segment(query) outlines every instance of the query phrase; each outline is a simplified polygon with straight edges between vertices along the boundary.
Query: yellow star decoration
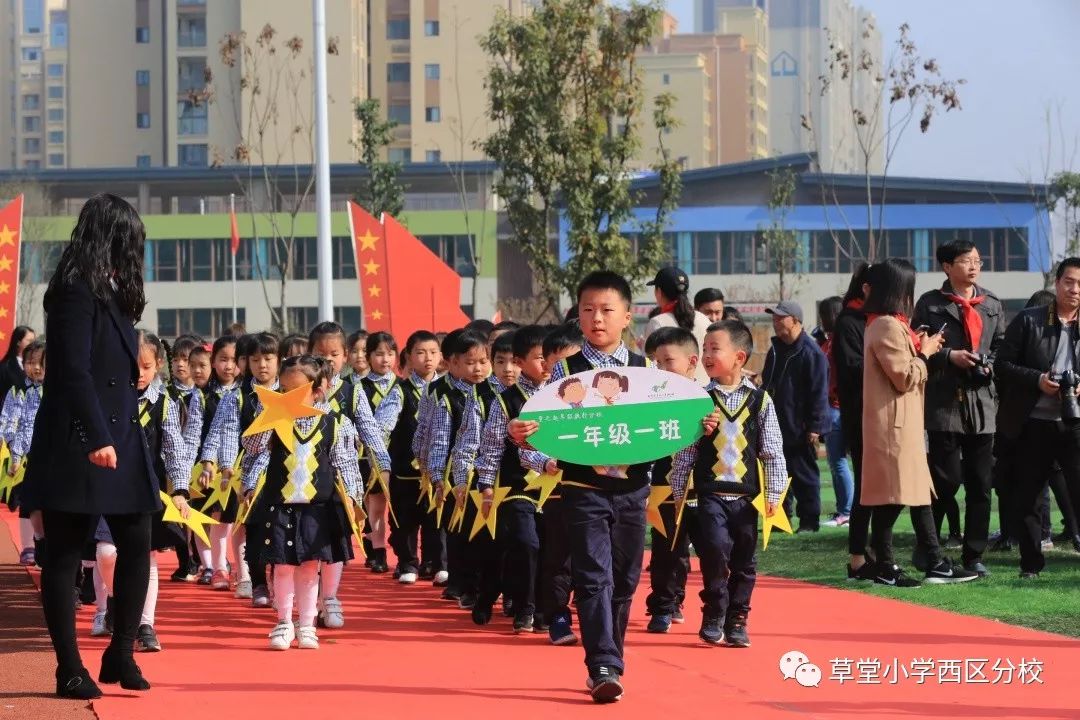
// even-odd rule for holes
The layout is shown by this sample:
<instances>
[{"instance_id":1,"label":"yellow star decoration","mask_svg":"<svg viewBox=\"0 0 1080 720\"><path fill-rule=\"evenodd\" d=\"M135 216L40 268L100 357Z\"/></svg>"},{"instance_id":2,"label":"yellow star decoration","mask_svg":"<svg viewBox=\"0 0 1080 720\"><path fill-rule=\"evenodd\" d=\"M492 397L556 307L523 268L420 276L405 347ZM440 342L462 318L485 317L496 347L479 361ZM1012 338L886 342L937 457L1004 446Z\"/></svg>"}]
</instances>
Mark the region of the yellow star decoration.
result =
<instances>
[{"instance_id":1,"label":"yellow star decoration","mask_svg":"<svg viewBox=\"0 0 1080 720\"><path fill-rule=\"evenodd\" d=\"M1 230L0 228L0 247L6 245L10 245L14 246L16 237L19 234L15 231L10 229L8 225L5 224Z\"/></svg>"},{"instance_id":2,"label":"yellow star decoration","mask_svg":"<svg viewBox=\"0 0 1080 720\"><path fill-rule=\"evenodd\" d=\"M203 505L203 510L209 511L215 504L220 506L221 510L224 511L227 505L233 490L233 485L231 481L227 482L222 482L222 477L220 473L215 473L211 483L212 491L205 503Z\"/></svg>"},{"instance_id":3,"label":"yellow star decoration","mask_svg":"<svg viewBox=\"0 0 1080 720\"><path fill-rule=\"evenodd\" d=\"M379 297L381 293L381 289L378 285L373 285L367 289L371 297Z\"/></svg>"},{"instance_id":4,"label":"yellow star decoration","mask_svg":"<svg viewBox=\"0 0 1080 720\"><path fill-rule=\"evenodd\" d=\"M369 250L374 252L377 237L368 230L361 236L358 239L360 243L360 251Z\"/></svg>"},{"instance_id":5,"label":"yellow star decoration","mask_svg":"<svg viewBox=\"0 0 1080 720\"><path fill-rule=\"evenodd\" d=\"M8 312L7 308L1 307L0 308L0 318L5 318L8 316Z\"/></svg>"},{"instance_id":6,"label":"yellow star decoration","mask_svg":"<svg viewBox=\"0 0 1080 720\"><path fill-rule=\"evenodd\" d=\"M469 536L470 542L485 525L491 537L495 540L497 514L497 510L510 491L510 487L495 487L490 509L486 518L483 513L483 502L481 490L470 490L469 495L477 511Z\"/></svg>"},{"instance_id":7,"label":"yellow star decoration","mask_svg":"<svg viewBox=\"0 0 1080 720\"><path fill-rule=\"evenodd\" d=\"M190 528L205 544L209 545L209 539L204 526L208 525L219 524L217 521L194 509L190 509L188 518L183 518L180 512L175 506L172 500L164 491L159 494L164 505L164 511L163 522L175 522Z\"/></svg>"},{"instance_id":8,"label":"yellow star decoration","mask_svg":"<svg viewBox=\"0 0 1080 720\"><path fill-rule=\"evenodd\" d=\"M694 487L693 475L691 474L687 479L682 498L676 501L676 513L674 527L671 537L671 546L673 550L678 537L687 500Z\"/></svg>"},{"instance_id":9,"label":"yellow star decoration","mask_svg":"<svg viewBox=\"0 0 1080 720\"><path fill-rule=\"evenodd\" d=\"M344 507L353 535L357 542L361 556L366 557L363 548L363 527L366 517L362 509L357 508L352 499L348 494L343 481L339 477L336 484L336 488L338 496Z\"/></svg>"},{"instance_id":10,"label":"yellow star decoration","mask_svg":"<svg viewBox=\"0 0 1080 720\"><path fill-rule=\"evenodd\" d=\"M202 463L196 463L192 469L189 482L189 494L191 499L200 499L205 497L205 494L199 484L199 478L203 469Z\"/></svg>"},{"instance_id":11,"label":"yellow star decoration","mask_svg":"<svg viewBox=\"0 0 1080 720\"><path fill-rule=\"evenodd\" d=\"M666 539L668 536L660 510L661 504L671 496L672 492L670 485L662 485L658 486L651 486L646 509L646 521L654 528Z\"/></svg>"},{"instance_id":12,"label":"yellow star decoration","mask_svg":"<svg viewBox=\"0 0 1080 720\"><path fill-rule=\"evenodd\" d=\"M265 483L265 472L260 475L250 498L246 501L242 502L238 511L236 519L233 524L233 528L232 532L235 533L238 526L245 524L250 513Z\"/></svg>"},{"instance_id":13,"label":"yellow star decoration","mask_svg":"<svg viewBox=\"0 0 1080 720\"><path fill-rule=\"evenodd\" d=\"M432 502L433 488L429 474L426 471L421 473L420 480L420 484L417 505L422 504L426 498L429 505L428 512L434 511L434 506Z\"/></svg>"},{"instance_id":14,"label":"yellow star decoration","mask_svg":"<svg viewBox=\"0 0 1080 720\"><path fill-rule=\"evenodd\" d=\"M4 256L0 256L0 271L10 271L13 262L11 258L6 255L2 255Z\"/></svg>"},{"instance_id":15,"label":"yellow star decoration","mask_svg":"<svg viewBox=\"0 0 1080 720\"><path fill-rule=\"evenodd\" d=\"M13 479L8 473L8 466L10 462L10 451L6 444L0 441L0 501L4 502L8 502L10 491L13 485Z\"/></svg>"},{"instance_id":16,"label":"yellow star decoration","mask_svg":"<svg viewBox=\"0 0 1080 720\"><path fill-rule=\"evenodd\" d=\"M5 282L0 282L0 295L7 294L10 292L10 285Z\"/></svg>"},{"instance_id":17,"label":"yellow star decoration","mask_svg":"<svg viewBox=\"0 0 1080 720\"><path fill-rule=\"evenodd\" d=\"M775 513L770 517L766 516L767 505L764 485L765 481L764 472L759 473L761 490L751 503L757 509L763 518L762 533L763 549L767 549L771 530L775 527L789 534L793 533L792 527L783 507L783 501L790 487L791 480L789 479L782 492Z\"/></svg>"},{"instance_id":18,"label":"yellow star decoration","mask_svg":"<svg viewBox=\"0 0 1080 720\"><path fill-rule=\"evenodd\" d=\"M540 474L530 470L525 477L526 483L525 490L539 490L540 492L538 503L538 507L543 507L562 479L563 472L560 469L555 475L546 473Z\"/></svg>"},{"instance_id":19,"label":"yellow star decoration","mask_svg":"<svg viewBox=\"0 0 1080 720\"><path fill-rule=\"evenodd\" d=\"M377 320L381 320L384 314L379 310L375 310L370 313L372 319Z\"/></svg>"},{"instance_id":20,"label":"yellow star decoration","mask_svg":"<svg viewBox=\"0 0 1080 720\"><path fill-rule=\"evenodd\" d=\"M326 414L321 410L310 406L312 382L285 393L279 393L273 390L256 385L255 390L262 405L263 409L248 429L243 433L244 437L253 435L270 430L273 430L289 452L293 452L295 447L295 436L293 430L296 420L307 417L316 417Z\"/></svg>"},{"instance_id":21,"label":"yellow star decoration","mask_svg":"<svg viewBox=\"0 0 1080 720\"><path fill-rule=\"evenodd\" d=\"M453 485L448 478L444 478L442 485L443 492L441 500L435 499L436 527L442 527L442 517L446 502L453 497Z\"/></svg>"},{"instance_id":22,"label":"yellow star decoration","mask_svg":"<svg viewBox=\"0 0 1080 720\"><path fill-rule=\"evenodd\" d=\"M377 275L380 265L373 261L374 260L370 260L362 266L364 268L365 274L370 275Z\"/></svg>"},{"instance_id":23,"label":"yellow star decoration","mask_svg":"<svg viewBox=\"0 0 1080 720\"><path fill-rule=\"evenodd\" d=\"M474 470L470 469L467 481L465 485L466 491L466 495L461 502L456 502L448 526L449 531L461 532L463 526L465 513L467 508L467 501L468 489L472 487L472 482L474 475Z\"/></svg>"}]
</instances>

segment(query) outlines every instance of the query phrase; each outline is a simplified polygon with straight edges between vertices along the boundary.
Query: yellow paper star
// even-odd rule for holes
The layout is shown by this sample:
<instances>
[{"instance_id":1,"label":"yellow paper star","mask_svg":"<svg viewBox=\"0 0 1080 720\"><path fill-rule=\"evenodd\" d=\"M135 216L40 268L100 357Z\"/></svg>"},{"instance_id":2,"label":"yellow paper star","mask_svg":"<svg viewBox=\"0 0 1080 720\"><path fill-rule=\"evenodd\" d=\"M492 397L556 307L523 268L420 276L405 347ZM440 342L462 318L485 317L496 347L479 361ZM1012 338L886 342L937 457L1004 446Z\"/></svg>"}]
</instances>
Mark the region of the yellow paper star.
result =
<instances>
[{"instance_id":1,"label":"yellow paper star","mask_svg":"<svg viewBox=\"0 0 1080 720\"><path fill-rule=\"evenodd\" d=\"M668 536L660 510L660 505L672 495L672 488L668 485L662 485L658 486L651 486L649 497L646 509L646 516L647 522L661 534L666 539Z\"/></svg>"},{"instance_id":2,"label":"yellow paper star","mask_svg":"<svg viewBox=\"0 0 1080 720\"><path fill-rule=\"evenodd\" d=\"M192 469L189 484L189 494L191 499L200 499L206 497L199 483L199 478L203 469L202 463L196 463Z\"/></svg>"},{"instance_id":3,"label":"yellow paper star","mask_svg":"<svg viewBox=\"0 0 1080 720\"><path fill-rule=\"evenodd\" d=\"M432 500L433 492L433 487L431 482L430 475L426 472L422 472L420 478L420 484L417 505L421 504L427 499L429 505L428 512L432 512L434 508Z\"/></svg>"},{"instance_id":4,"label":"yellow paper star","mask_svg":"<svg viewBox=\"0 0 1080 720\"><path fill-rule=\"evenodd\" d=\"M774 514L770 517L766 516L767 504L764 486L764 472L760 473L761 481L761 492L753 499L752 504L760 513L763 519L762 530L763 549L767 549L771 530L775 527L789 534L793 533L792 527L783 507L783 501L790 487L791 480L789 479L781 494L780 499Z\"/></svg>"},{"instance_id":5,"label":"yellow paper star","mask_svg":"<svg viewBox=\"0 0 1080 720\"><path fill-rule=\"evenodd\" d=\"M495 487L490 509L485 519L483 512L483 502L481 490L471 490L469 495L477 511L469 537L470 542L482 528L486 527L492 539L495 540L497 514L497 510L510 491L510 487Z\"/></svg>"},{"instance_id":6,"label":"yellow paper star","mask_svg":"<svg viewBox=\"0 0 1080 720\"><path fill-rule=\"evenodd\" d=\"M366 518L361 509L359 517L357 514L357 509L352 499L347 492L344 483L339 477L336 484L336 488L339 500L342 502L350 527L359 547L359 551L360 555L366 557L363 547L363 525Z\"/></svg>"},{"instance_id":7,"label":"yellow paper star","mask_svg":"<svg viewBox=\"0 0 1080 720\"><path fill-rule=\"evenodd\" d=\"M256 385L255 390L263 409L248 429L243 433L244 437L253 435L273 429L281 441L291 453L295 447L295 436L293 431L296 420L307 417L317 417L326 413L307 404L310 400L312 391L312 382L285 393L281 393Z\"/></svg>"},{"instance_id":8,"label":"yellow paper star","mask_svg":"<svg viewBox=\"0 0 1080 720\"><path fill-rule=\"evenodd\" d=\"M453 489L453 485L448 479L444 478L442 486L442 497L440 501L437 497L435 503L436 523L436 527L442 527L442 518L444 509L447 501L452 497Z\"/></svg>"},{"instance_id":9,"label":"yellow paper star","mask_svg":"<svg viewBox=\"0 0 1080 720\"><path fill-rule=\"evenodd\" d=\"M264 485L265 485L265 472L260 475L250 498L241 504L237 517L234 523L233 532L235 533L237 526L245 524L250 513L255 504Z\"/></svg>"},{"instance_id":10,"label":"yellow paper star","mask_svg":"<svg viewBox=\"0 0 1080 720\"><path fill-rule=\"evenodd\" d=\"M370 260L362 266L364 269L366 275L377 275L380 265L373 261L374 260Z\"/></svg>"},{"instance_id":11,"label":"yellow paper star","mask_svg":"<svg viewBox=\"0 0 1080 720\"><path fill-rule=\"evenodd\" d=\"M387 509L391 520L396 527L397 522L390 496L390 491L388 482L379 468L377 461L372 453L369 459L371 470L368 481L365 495L371 491L376 485L381 489L382 493L386 500Z\"/></svg>"},{"instance_id":12,"label":"yellow paper star","mask_svg":"<svg viewBox=\"0 0 1080 720\"><path fill-rule=\"evenodd\" d=\"M368 230L361 236L358 239L360 243L360 251L369 250L374 251L377 237Z\"/></svg>"},{"instance_id":13,"label":"yellow paper star","mask_svg":"<svg viewBox=\"0 0 1080 720\"><path fill-rule=\"evenodd\" d=\"M676 501L676 512L674 529L671 535L671 546L673 550L678 537L687 500L694 487L693 475L690 475L687 479L682 498Z\"/></svg>"},{"instance_id":14,"label":"yellow paper star","mask_svg":"<svg viewBox=\"0 0 1080 720\"><path fill-rule=\"evenodd\" d=\"M192 508L187 518L183 518L179 510L175 506L171 498L164 492L159 493L164 506L163 522L176 522L191 529L205 544L209 545L209 539L204 526L218 524L219 522Z\"/></svg>"},{"instance_id":15,"label":"yellow paper star","mask_svg":"<svg viewBox=\"0 0 1080 720\"><path fill-rule=\"evenodd\" d=\"M381 311L376 309L370 313L372 319L377 320L382 320L383 314Z\"/></svg>"},{"instance_id":16,"label":"yellow paper star","mask_svg":"<svg viewBox=\"0 0 1080 720\"><path fill-rule=\"evenodd\" d=\"M12 266L12 259L6 255L2 255L4 256L0 256L0 271L9 271Z\"/></svg>"},{"instance_id":17,"label":"yellow paper star","mask_svg":"<svg viewBox=\"0 0 1080 720\"><path fill-rule=\"evenodd\" d=\"M10 229L8 225L5 224L1 230L0 228L0 246L9 245L14 246L16 237L19 234L15 231Z\"/></svg>"},{"instance_id":18,"label":"yellow paper star","mask_svg":"<svg viewBox=\"0 0 1080 720\"><path fill-rule=\"evenodd\" d=\"M222 482L222 476L216 472L211 482L212 491L208 498L204 504L202 509L209 512L215 504L220 506L221 510L224 511L228 503L233 490L233 486L232 482Z\"/></svg>"},{"instance_id":19,"label":"yellow paper star","mask_svg":"<svg viewBox=\"0 0 1080 720\"><path fill-rule=\"evenodd\" d=\"M555 475L546 473L540 474L530 470L525 477L526 483L525 490L539 490L540 492L538 503L538 507L543 507L562 479L563 472L560 469Z\"/></svg>"},{"instance_id":20,"label":"yellow paper star","mask_svg":"<svg viewBox=\"0 0 1080 720\"><path fill-rule=\"evenodd\" d=\"M373 285L368 288L369 296L374 297L379 297L381 292L381 288L377 285Z\"/></svg>"},{"instance_id":21,"label":"yellow paper star","mask_svg":"<svg viewBox=\"0 0 1080 720\"><path fill-rule=\"evenodd\" d=\"M472 486L472 482L474 475L474 470L470 470L467 481L465 485L466 493L461 502L456 502L448 525L448 530L458 532L462 530L464 521L464 517L468 503L468 491Z\"/></svg>"}]
</instances>

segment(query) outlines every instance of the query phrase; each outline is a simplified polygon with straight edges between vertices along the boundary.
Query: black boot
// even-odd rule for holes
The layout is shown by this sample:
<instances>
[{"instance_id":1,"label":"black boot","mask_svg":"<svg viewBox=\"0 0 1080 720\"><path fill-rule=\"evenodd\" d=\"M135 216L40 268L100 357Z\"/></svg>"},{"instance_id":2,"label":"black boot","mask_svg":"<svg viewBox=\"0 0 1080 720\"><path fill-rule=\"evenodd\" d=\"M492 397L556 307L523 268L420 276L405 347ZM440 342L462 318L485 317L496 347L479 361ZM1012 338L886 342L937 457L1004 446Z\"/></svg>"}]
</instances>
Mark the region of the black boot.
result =
<instances>
[{"instance_id":1,"label":"black boot","mask_svg":"<svg viewBox=\"0 0 1080 720\"><path fill-rule=\"evenodd\" d=\"M127 690L144 691L150 689L150 683L144 678L129 649L124 655L111 644L104 652L98 679L101 683L110 684L119 683L122 688Z\"/></svg>"},{"instance_id":2,"label":"black boot","mask_svg":"<svg viewBox=\"0 0 1080 720\"><path fill-rule=\"evenodd\" d=\"M366 559L365 562L365 567L370 569L374 567L376 550L373 547L371 540L364 536L362 543L363 551Z\"/></svg>"},{"instance_id":3,"label":"black boot","mask_svg":"<svg viewBox=\"0 0 1080 720\"><path fill-rule=\"evenodd\" d=\"M85 605L90 605L94 603L96 598L96 590L94 586L93 568L82 568L82 575L80 593L80 600Z\"/></svg>"},{"instance_id":4,"label":"black boot","mask_svg":"<svg viewBox=\"0 0 1080 720\"><path fill-rule=\"evenodd\" d=\"M57 668L56 675L56 693L58 697L82 700L90 700L102 697L102 692L90 677L88 672L85 668L81 668L74 673L62 672Z\"/></svg>"},{"instance_id":5,"label":"black boot","mask_svg":"<svg viewBox=\"0 0 1080 720\"><path fill-rule=\"evenodd\" d=\"M386 548L372 549L372 557L371 572L381 574L388 572L389 568L386 559Z\"/></svg>"}]
</instances>

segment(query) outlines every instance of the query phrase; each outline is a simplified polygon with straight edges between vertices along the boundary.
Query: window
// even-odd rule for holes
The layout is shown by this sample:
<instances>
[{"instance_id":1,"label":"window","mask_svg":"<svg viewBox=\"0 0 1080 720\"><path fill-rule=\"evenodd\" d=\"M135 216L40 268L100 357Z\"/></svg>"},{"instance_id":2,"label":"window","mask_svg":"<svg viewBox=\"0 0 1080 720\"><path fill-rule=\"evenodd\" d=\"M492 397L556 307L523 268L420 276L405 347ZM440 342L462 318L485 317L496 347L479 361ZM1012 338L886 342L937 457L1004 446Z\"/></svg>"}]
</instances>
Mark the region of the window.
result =
<instances>
[{"instance_id":1,"label":"window","mask_svg":"<svg viewBox=\"0 0 1080 720\"><path fill-rule=\"evenodd\" d=\"M440 28L439 21L435 20L429 20L424 22L424 34L428 37L435 37L440 35Z\"/></svg>"},{"instance_id":2,"label":"window","mask_svg":"<svg viewBox=\"0 0 1080 720\"><path fill-rule=\"evenodd\" d=\"M666 73L665 72L662 76L662 84L665 85L670 85L670 74Z\"/></svg>"},{"instance_id":3,"label":"window","mask_svg":"<svg viewBox=\"0 0 1080 720\"><path fill-rule=\"evenodd\" d=\"M150 42L150 31L149 27L136 27L136 43L141 44L146 44Z\"/></svg>"},{"instance_id":4,"label":"window","mask_svg":"<svg viewBox=\"0 0 1080 720\"><path fill-rule=\"evenodd\" d=\"M32 160L24 160L23 168L29 170L39 170L41 166L40 160L34 159Z\"/></svg>"},{"instance_id":5,"label":"window","mask_svg":"<svg viewBox=\"0 0 1080 720\"><path fill-rule=\"evenodd\" d=\"M50 34L49 45L53 48L63 48L67 47L68 41L68 16L66 10L52 10L50 13L50 26L49 30Z\"/></svg>"},{"instance_id":6,"label":"window","mask_svg":"<svg viewBox=\"0 0 1080 720\"><path fill-rule=\"evenodd\" d=\"M294 255L292 267L292 280L313 280L318 278L317 257L317 239L313 237L297 237L294 241L293 249ZM345 236L331 237L332 255L331 261L332 267L332 278L337 279L356 279L355 256L352 238Z\"/></svg>"},{"instance_id":7,"label":"window","mask_svg":"<svg viewBox=\"0 0 1080 720\"><path fill-rule=\"evenodd\" d=\"M425 162L432 163L437 163L441 162L441 151L437 150L427 150L425 153Z\"/></svg>"},{"instance_id":8,"label":"window","mask_svg":"<svg viewBox=\"0 0 1080 720\"><path fill-rule=\"evenodd\" d=\"M38 116L23 116L23 132L41 132L41 118Z\"/></svg>"},{"instance_id":9,"label":"window","mask_svg":"<svg viewBox=\"0 0 1080 720\"><path fill-rule=\"evenodd\" d=\"M48 156L48 162L49 166L55 167L64 165L64 153L50 153Z\"/></svg>"},{"instance_id":10,"label":"window","mask_svg":"<svg viewBox=\"0 0 1080 720\"><path fill-rule=\"evenodd\" d=\"M23 18L23 34L41 34L44 23L44 0L22 0Z\"/></svg>"},{"instance_id":11,"label":"window","mask_svg":"<svg viewBox=\"0 0 1080 720\"><path fill-rule=\"evenodd\" d=\"M64 66L61 64L47 64L47 73L48 77L56 78L63 77L64 73Z\"/></svg>"},{"instance_id":12,"label":"window","mask_svg":"<svg viewBox=\"0 0 1080 720\"><path fill-rule=\"evenodd\" d=\"M400 125L407 125L411 123L411 109L409 104L390 104L388 107L388 119Z\"/></svg>"},{"instance_id":13,"label":"window","mask_svg":"<svg viewBox=\"0 0 1080 720\"><path fill-rule=\"evenodd\" d=\"M207 337L216 337L225 333L233 321L233 308L180 308L176 309L157 309L157 335L166 338L174 338L186 333L192 333ZM238 307L236 316L239 323L246 323L246 308Z\"/></svg>"},{"instance_id":14,"label":"window","mask_svg":"<svg viewBox=\"0 0 1080 720\"><path fill-rule=\"evenodd\" d=\"M426 122L439 122L441 114L439 106L430 106L425 108L425 118Z\"/></svg>"},{"instance_id":15,"label":"window","mask_svg":"<svg viewBox=\"0 0 1080 720\"><path fill-rule=\"evenodd\" d=\"M387 82L410 82L410 64L406 62L387 63Z\"/></svg>"},{"instance_id":16,"label":"window","mask_svg":"<svg viewBox=\"0 0 1080 720\"><path fill-rule=\"evenodd\" d=\"M180 15L178 18L178 46L187 48L196 47L206 47L206 17L201 15Z\"/></svg>"},{"instance_id":17,"label":"window","mask_svg":"<svg viewBox=\"0 0 1080 720\"><path fill-rule=\"evenodd\" d=\"M28 94L22 96L22 110L36 110L40 108L40 95L36 94Z\"/></svg>"},{"instance_id":18,"label":"window","mask_svg":"<svg viewBox=\"0 0 1080 720\"><path fill-rule=\"evenodd\" d=\"M696 274L719 274L719 252L720 246L719 233L701 232L693 235L691 271Z\"/></svg>"},{"instance_id":19,"label":"window","mask_svg":"<svg viewBox=\"0 0 1080 720\"><path fill-rule=\"evenodd\" d=\"M208 131L208 106L204 101L197 104L185 100L178 103L178 135L205 135Z\"/></svg>"},{"instance_id":20,"label":"window","mask_svg":"<svg viewBox=\"0 0 1080 720\"><path fill-rule=\"evenodd\" d=\"M406 40L410 38L410 22L408 18L398 19L388 19L387 24L386 38L392 40Z\"/></svg>"},{"instance_id":21,"label":"window","mask_svg":"<svg viewBox=\"0 0 1080 720\"><path fill-rule=\"evenodd\" d=\"M208 166L208 146L205 144L185 144L178 146L178 164L182 167L204 167Z\"/></svg>"},{"instance_id":22,"label":"window","mask_svg":"<svg viewBox=\"0 0 1080 720\"><path fill-rule=\"evenodd\" d=\"M41 47L23 47L21 53L23 62L35 62L40 60L41 56Z\"/></svg>"},{"instance_id":23,"label":"window","mask_svg":"<svg viewBox=\"0 0 1080 720\"><path fill-rule=\"evenodd\" d=\"M440 64L425 64L424 71L425 79L430 80L436 80L440 79Z\"/></svg>"},{"instance_id":24,"label":"window","mask_svg":"<svg viewBox=\"0 0 1080 720\"><path fill-rule=\"evenodd\" d=\"M205 58L182 58L179 62L179 83L178 92L182 95L192 91L198 91L203 89L206 84L206 62Z\"/></svg>"},{"instance_id":25,"label":"window","mask_svg":"<svg viewBox=\"0 0 1080 720\"><path fill-rule=\"evenodd\" d=\"M48 131L48 144L62 144L64 141L64 131Z\"/></svg>"},{"instance_id":26,"label":"window","mask_svg":"<svg viewBox=\"0 0 1080 720\"><path fill-rule=\"evenodd\" d=\"M429 235L417 237L449 266L455 270L461 277L475 277L475 271L469 235Z\"/></svg>"},{"instance_id":27,"label":"window","mask_svg":"<svg viewBox=\"0 0 1080 720\"><path fill-rule=\"evenodd\" d=\"M137 113L137 120L136 122L137 128L143 129L150 128L150 113Z\"/></svg>"},{"instance_id":28,"label":"window","mask_svg":"<svg viewBox=\"0 0 1080 720\"><path fill-rule=\"evenodd\" d=\"M388 161L392 163L411 163L411 148L388 148Z\"/></svg>"},{"instance_id":29,"label":"window","mask_svg":"<svg viewBox=\"0 0 1080 720\"><path fill-rule=\"evenodd\" d=\"M135 77L136 75L136 86L149 86L150 82L150 70L136 70Z\"/></svg>"},{"instance_id":30,"label":"window","mask_svg":"<svg viewBox=\"0 0 1080 720\"><path fill-rule=\"evenodd\" d=\"M136 159L136 168L147 168L151 167L151 155L138 155Z\"/></svg>"},{"instance_id":31,"label":"window","mask_svg":"<svg viewBox=\"0 0 1080 720\"><path fill-rule=\"evenodd\" d=\"M63 99L64 95L64 86L60 85L50 85L47 90L48 95L48 99Z\"/></svg>"},{"instance_id":32,"label":"window","mask_svg":"<svg viewBox=\"0 0 1080 720\"><path fill-rule=\"evenodd\" d=\"M288 312L289 327L295 329L304 329L314 327L321 319L318 314L318 307L289 307ZM361 308L357 306L334 306L334 320L344 328L347 332L351 332L362 327Z\"/></svg>"},{"instance_id":33,"label":"window","mask_svg":"<svg viewBox=\"0 0 1080 720\"><path fill-rule=\"evenodd\" d=\"M47 120L50 122L64 122L64 109L49 109L47 112Z\"/></svg>"},{"instance_id":34,"label":"window","mask_svg":"<svg viewBox=\"0 0 1080 720\"><path fill-rule=\"evenodd\" d=\"M23 145L23 152L27 154L36 154L41 152L41 142L40 138L24 138Z\"/></svg>"}]
</instances>

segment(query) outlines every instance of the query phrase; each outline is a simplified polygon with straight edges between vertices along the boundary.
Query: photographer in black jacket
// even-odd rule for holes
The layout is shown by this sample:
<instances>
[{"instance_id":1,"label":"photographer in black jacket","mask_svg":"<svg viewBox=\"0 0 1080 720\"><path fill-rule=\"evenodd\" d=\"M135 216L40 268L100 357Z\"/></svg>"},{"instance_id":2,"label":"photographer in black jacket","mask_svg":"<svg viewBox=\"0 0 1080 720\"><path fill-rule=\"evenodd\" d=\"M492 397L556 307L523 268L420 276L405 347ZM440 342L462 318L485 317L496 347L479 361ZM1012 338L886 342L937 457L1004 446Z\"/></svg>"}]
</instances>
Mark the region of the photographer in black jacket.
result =
<instances>
[{"instance_id":1,"label":"photographer in black jacket","mask_svg":"<svg viewBox=\"0 0 1080 720\"><path fill-rule=\"evenodd\" d=\"M983 576L990 574L981 559L988 541L991 506L993 451L997 394L993 379L993 363L1005 331L1003 305L994 294L977 284L982 265L978 250L970 241L957 240L937 248L937 259L947 277L941 289L927 292L918 299L912 319L913 327L924 326L929 333L943 332L945 340L942 349L927 359L928 375L925 400L925 420L929 441L929 462L936 497L932 505L938 532L948 508L956 504L955 495L962 485L965 490L965 509L962 560L965 569Z\"/></svg>"},{"instance_id":2,"label":"photographer in black jacket","mask_svg":"<svg viewBox=\"0 0 1080 720\"><path fill-rule=\"evenodd\" d=\"M1057 461L1072 492L1080 488L1080 409L1077 402L1077 372L1080 368L1080 335L1076 326L1080 309L1080 257L1071 257L1062 261L1057 268L1054 288L1056 299L1050 306L1025 309L1009 324L995 364L995 370L1001 379L1002 395L998 420L1000 432L1010 441L1017 441L1023 458L1011 493L1015 516L1020 524L1021 579L1036 578L1046 563L1041 548L1042 519L1040 505L1053 462Z\"/></svg>"}]
</instances>

